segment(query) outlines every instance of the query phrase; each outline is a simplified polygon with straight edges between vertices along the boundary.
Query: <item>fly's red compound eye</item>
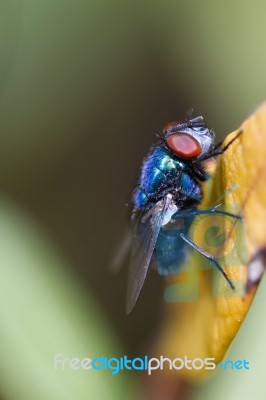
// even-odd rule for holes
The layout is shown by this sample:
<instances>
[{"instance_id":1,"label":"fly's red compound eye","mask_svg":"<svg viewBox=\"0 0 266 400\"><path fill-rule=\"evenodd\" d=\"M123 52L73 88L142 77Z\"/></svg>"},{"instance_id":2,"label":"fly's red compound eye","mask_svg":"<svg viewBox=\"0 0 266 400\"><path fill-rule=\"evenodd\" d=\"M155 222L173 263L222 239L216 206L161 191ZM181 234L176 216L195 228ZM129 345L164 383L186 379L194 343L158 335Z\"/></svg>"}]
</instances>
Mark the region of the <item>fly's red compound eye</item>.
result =
<instances>
[{"instance_id":1,"label":"fly's red compound eye","mask_svg":"<svg viewBox=\"0 0 266 400\"><path fill-rule=\"evenodd\" d=\"M177 155L183 158L189 158L187 159L195 158L199 156L201 152L201 147L199 142L192 136L186 133L182 132L178 132L171 135L170 135L166 138L166 142L169 148Z\"/></svg>"}]
</instances>

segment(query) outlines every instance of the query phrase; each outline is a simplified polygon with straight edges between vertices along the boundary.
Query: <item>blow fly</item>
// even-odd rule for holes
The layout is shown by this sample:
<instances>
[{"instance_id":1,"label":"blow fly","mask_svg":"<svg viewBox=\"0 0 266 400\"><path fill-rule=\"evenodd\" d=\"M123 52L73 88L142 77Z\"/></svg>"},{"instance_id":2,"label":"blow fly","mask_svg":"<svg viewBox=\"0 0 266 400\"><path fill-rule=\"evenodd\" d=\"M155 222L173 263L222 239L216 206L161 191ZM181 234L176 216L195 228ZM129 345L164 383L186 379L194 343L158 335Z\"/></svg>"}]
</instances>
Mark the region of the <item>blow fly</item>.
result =
<instances>
[{"instance_id":1,"label":"blow fly","mask_svg":"<svg viewBox=\"0 0 266 400\"><path fill-rule=\"evenodd\" d=\"M209 177L203 162L223 153L235 139L238 135L223 148L221 143L214 147L214 132L207 127L203 117L199 116L181 123L175 122L168 124L158 136L158 143L152 146L149 153L143 162L140 175L132 197L131 232L130 244L131 249L127 303L127 312L131 312L136 303L145 280L149 266L155 262L159 274L166 275L177 272L186 257L189 247L197 251L214 265L222 274L232 289L235 289L233 284L215 257L202 248L196 245L189 237L189 228L194 218L200 214L224 214L237 218L238 216L219 210L215 207L203 210L197 208L202 201L202 185ZM181 231L175 227L178 219L185 216L185 228Z\"/></svg>"}]
</instances>

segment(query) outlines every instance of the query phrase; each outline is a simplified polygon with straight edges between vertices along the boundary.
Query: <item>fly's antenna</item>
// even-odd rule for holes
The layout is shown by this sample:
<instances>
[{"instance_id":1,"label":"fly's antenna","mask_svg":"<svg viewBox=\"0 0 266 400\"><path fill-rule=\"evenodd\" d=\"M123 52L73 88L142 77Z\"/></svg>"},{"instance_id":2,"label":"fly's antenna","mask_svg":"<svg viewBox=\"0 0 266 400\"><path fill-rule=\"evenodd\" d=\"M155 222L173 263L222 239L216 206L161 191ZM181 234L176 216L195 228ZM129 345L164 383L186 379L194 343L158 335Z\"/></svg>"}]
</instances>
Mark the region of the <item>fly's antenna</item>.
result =
<instances>
[{"instance_id":1,"label":"fly's antenna","mask_svg":"<svg viewBox=\"0 0 266 400\"><path fill-rule=\"evenodd\" d=\"M196 117L188 121L188 123L187 123L189 128L193 129L198 128L207 128L206 123L203 117L201 116L197 116L199 117Z\"/></svg>"},{"instance_id":2,"label":"fly's antenna","mask_svg":"<svg viewBox=\"0 0 266 400\"><path fill-rule=\"evenodd\" d=\"M206 124L204 118L201 116L197 116L199 117L192 118L194 112L194 108L192 107L191 107L187 110L186 114L186 118L185 121L188 127L192 129L198 127L206 127Z\"/></svg>"}]
</instances>

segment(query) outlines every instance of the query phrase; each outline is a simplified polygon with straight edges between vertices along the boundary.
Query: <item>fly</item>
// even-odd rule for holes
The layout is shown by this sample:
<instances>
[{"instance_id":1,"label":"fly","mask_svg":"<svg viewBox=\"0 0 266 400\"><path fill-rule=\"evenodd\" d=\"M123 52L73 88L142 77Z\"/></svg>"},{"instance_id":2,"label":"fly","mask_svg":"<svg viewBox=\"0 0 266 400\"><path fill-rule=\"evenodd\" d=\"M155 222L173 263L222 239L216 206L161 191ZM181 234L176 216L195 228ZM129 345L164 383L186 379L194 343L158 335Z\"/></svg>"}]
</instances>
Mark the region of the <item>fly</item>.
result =
<instances>
[{"instance_id":1,"label":"fly","mask_svg":"<svg viewBox=\"0 0 266 400\"><path fill-rule=\"evenodd\" d=\"M228 148L241 132L223 148L221 143L214 145L214 132L207 127L203 117L199 116L181 123L173 122L167 125L158 136L159 142L152 146L148 155L143 161L139 178L132 197L131 232L132 232L130 242L131 250L129 270L127 300L127 313L131 312L137 301L143 286L150 264L156 262L158 273L166 275L176 272L185 259L189 248L193 248L212 263L222 274L232 289L234 289L234 285L214 256L194 243L189 236L189 227L196 216L202 214L223 214L235 218L241 218L236 215L218 210L218 206L203 210L196 208L202 203L202 185L209 177L204 167L204 161L223 153ZM174 228L180 217L184 218L185 224L183 231Z\"/></svg>"}]
</instances>

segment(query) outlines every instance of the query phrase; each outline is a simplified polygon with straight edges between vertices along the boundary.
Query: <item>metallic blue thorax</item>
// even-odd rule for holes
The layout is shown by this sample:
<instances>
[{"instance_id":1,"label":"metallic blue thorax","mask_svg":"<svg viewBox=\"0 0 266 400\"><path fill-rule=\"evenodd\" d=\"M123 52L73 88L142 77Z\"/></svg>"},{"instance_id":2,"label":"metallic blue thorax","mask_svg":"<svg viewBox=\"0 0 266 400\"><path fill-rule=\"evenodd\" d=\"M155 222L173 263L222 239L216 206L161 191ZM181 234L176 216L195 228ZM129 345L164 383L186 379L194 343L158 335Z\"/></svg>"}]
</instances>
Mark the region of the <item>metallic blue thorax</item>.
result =
<instances>
[{"instance_id":1,"label":"metallic blue thorax","mask_svg":"<svg viewBox=\"0 0 266 400\"><path fill-rule=\"evenodd\" d=\"M188 169L186 161L183 160L174 155L162 145L155 146L144 161L141 174L138 185L133 196L134 209L144 210L151 203L157 201L167 193L172 193L175 197L177 206L179 206L179 200L186 198L190 199L197 204L201 201L201 188L195 177Z\"/></svg>"}]
</instances>

